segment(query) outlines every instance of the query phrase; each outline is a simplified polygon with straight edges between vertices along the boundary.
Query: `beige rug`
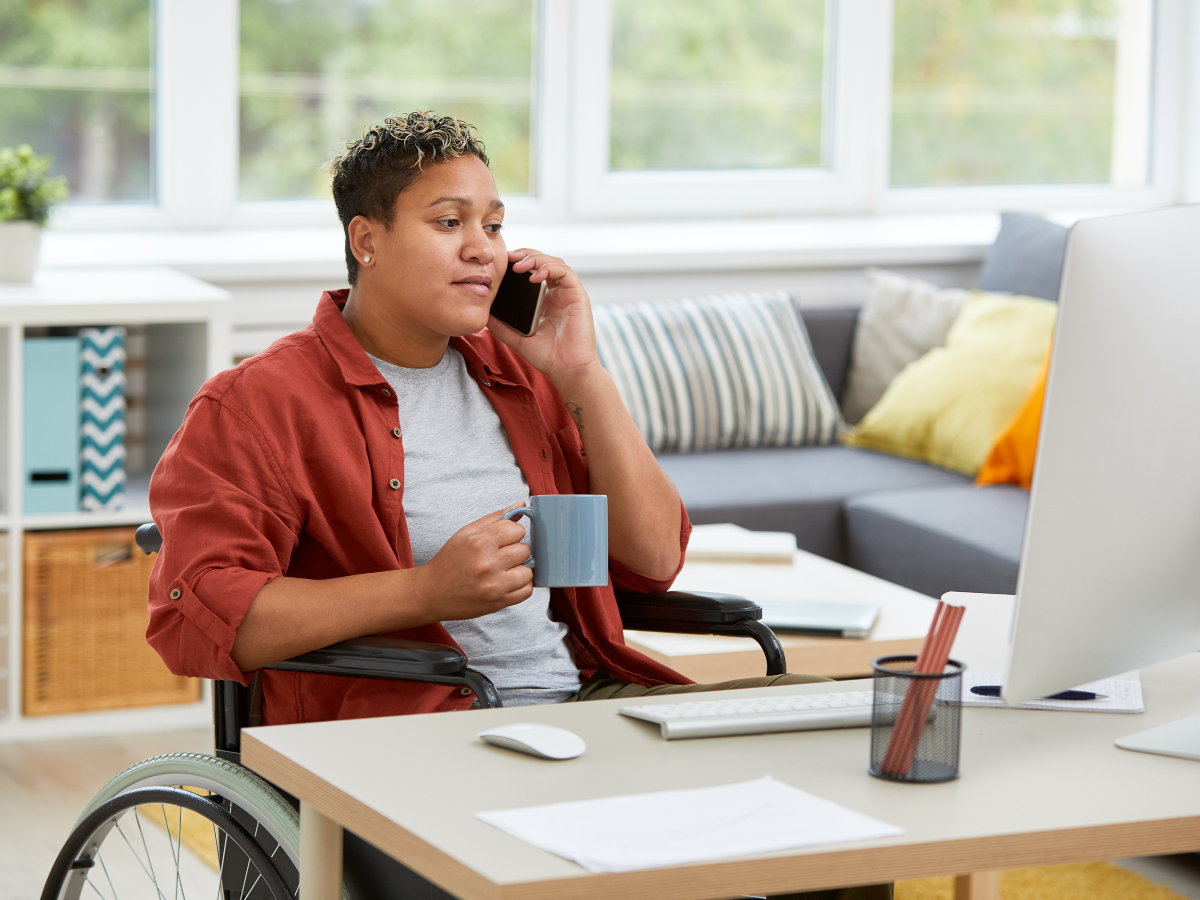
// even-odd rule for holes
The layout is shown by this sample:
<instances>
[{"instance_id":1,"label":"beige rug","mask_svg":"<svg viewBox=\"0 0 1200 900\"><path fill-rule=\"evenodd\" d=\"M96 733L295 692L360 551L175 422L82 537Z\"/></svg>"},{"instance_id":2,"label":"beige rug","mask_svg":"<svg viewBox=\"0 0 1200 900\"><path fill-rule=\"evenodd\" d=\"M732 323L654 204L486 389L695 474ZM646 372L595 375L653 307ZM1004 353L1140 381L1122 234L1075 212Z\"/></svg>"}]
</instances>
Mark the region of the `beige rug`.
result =
<instances>
[{"instance_id":1,"label":"beige rug","mask_svg":"<svg viewBox=\"0 0 1200 900\"><path fill-rule=\"evenodd\" d=\"M1004 871L1001 878L1001 900L1186 900L1178 894L1135 873L1109 862L1094 862ZM953 878L945 877L896 882L895 900L953 900Z\"/></svg>"}]
</instances>

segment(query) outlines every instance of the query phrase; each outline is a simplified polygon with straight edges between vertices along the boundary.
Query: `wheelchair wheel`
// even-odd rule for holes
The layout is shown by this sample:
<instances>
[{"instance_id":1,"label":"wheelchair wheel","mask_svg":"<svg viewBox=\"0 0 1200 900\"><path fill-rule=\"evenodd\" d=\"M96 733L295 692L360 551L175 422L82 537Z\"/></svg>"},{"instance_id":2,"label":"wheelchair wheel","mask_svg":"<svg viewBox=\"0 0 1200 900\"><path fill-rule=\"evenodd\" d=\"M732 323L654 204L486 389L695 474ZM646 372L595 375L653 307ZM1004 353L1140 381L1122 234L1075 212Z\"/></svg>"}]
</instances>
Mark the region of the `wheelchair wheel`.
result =
<instances>
[{"instance_id":1,"label":"wheelchair wheel","mask_svg":"<svg viewBox=\"0 0 1200 900\"><path fill-rule=\"evenodd\" d=\"M92 810L72 833L53 866L42 896L44 900L76 900L90 887L89 894L106 898L187 896L250 900L293 900L293 894L273 864L272 859L232 814L212 798L179 788L145 787L123 792ZM209 854L184 839L188 831L199 831L217 861L214 867L204 858Z\"/></svg>"},{"instance_id":2,"label":"wheelchair wheel","mask_svg":"<svg viewBox=\"0 0 1200 900\"><path fill-rule=\"evenodd\" d=\"M103 898L145 897L154 900L187 896L233 900L290 900L297 894L298 878L299 821L297 811L265 781L241 766L203 754L179 753L143 760L116 776L88 804L53 866L41 900L75 900L80 897Z\"/></svg>"}]
</instances>

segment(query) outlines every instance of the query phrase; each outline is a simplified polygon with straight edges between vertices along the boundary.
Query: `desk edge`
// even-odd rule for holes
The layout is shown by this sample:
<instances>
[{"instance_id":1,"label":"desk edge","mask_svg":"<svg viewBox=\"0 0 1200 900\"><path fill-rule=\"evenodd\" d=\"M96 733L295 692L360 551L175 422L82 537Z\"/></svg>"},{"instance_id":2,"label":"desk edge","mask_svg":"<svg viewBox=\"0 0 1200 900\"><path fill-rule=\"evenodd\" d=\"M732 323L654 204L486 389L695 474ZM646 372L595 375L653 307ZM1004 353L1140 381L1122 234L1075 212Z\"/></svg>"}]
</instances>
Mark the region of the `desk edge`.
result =
<instances>
[{"instance_id":1,"label":"desk edge","mask_svg":"<svg viewBox=\"0 0 1200 900\"><path fill-rule=\"evenodd\" d=\"M380 813L334 787L310 771L257 738L251 730L242 730L242 761L251 770L300 798L344 828L348 827L356 834L394 857L405 856L405 865L462 900L502 900L502 888L460 861L439 850Z\"/></svg>"},{"instance_id":2,"label":"desk edge","mask_svg":"<svg viewBox=\"0 0 1200 900\"><path fill-rule=\"evenodd\" d=\"M716 900L750 892L776 894L990 870L1196 851L1200 850L1200 816L1121 823L934 842L922 845L899 843L826 852L814 847L794 856L773 856L587 877L582 869L578 877L497 884L331 785L247 732L243 732L243 759L250 768L306 801L328 816L395 857L403 855L406 865L463 900L608 900L615 895L627 900Z\"/></svg>"}]
</instances>

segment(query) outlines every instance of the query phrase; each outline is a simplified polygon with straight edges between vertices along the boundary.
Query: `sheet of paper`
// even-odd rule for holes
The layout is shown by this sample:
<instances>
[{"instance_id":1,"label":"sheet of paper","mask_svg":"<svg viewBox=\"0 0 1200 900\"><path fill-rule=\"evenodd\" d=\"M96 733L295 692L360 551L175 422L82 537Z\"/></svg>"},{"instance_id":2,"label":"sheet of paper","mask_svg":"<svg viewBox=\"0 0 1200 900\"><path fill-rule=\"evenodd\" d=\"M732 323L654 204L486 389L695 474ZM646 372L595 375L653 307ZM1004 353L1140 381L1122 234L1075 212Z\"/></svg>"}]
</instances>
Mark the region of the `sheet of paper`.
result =
<instances>
[{"instance_id":1,"label":"sheet of paper","mask_svg":"<svg viewBox=\"0 0 1200 900\"><path fill-rule=\"evenodd\" d=\"M620 872L704 862L822 844L858 841L904 834L902 830L765 776L759 780L716 787L615 797L476 814L478 818L530 844L573 861L593 873Z\"/></svg>"},{"instance_id":2,"label":"sheet of paper","mask_svg":"<svg viewBox=\"0 0 1200 900\"><path fill-rule=\"evenodd\" d=\"M1002 676L995 673L974 673L969 671L964 674L962 702L964 706L991 707L1085 712L1142 713L1144 709L1140 680L1106 679L1078 686L1077 690L1089 691L1097 694L1104 695L1104 699L1078 701L1068 700L1038 700L1012 707L1006 707L1001 698L985 697L972 693L971 688L978 685L1002 685Z\"/></svg>"},{"instance_id":3,"label":"sheet of paper","mask_svg":"<svg viewBox=\"0 0 1200 900\"><path fill-rule=\"evenodd\" d=\"M758 562L791 565L797 548L795 536L787 532L767 532L751 531L733 524L694 525L687 549L687 558L693 561Z\"/></svg>"}]
</instances>

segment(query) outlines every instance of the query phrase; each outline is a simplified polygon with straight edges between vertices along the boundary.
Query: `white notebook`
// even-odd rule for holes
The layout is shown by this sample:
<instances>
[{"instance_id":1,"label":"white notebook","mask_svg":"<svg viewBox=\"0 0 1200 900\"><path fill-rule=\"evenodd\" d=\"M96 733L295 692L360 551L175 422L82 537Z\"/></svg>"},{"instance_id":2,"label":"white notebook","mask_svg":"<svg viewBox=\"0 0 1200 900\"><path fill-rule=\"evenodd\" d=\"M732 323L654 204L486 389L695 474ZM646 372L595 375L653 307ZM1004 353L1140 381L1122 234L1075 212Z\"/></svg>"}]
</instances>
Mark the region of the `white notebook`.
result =
<instances>
[{"instance_id":1,"label":"white notebook","mask_svg":"<svg viewBox=\"0 0 1200 900\"><path fill-rule=\"evenodd\" d=\"M758 780L729 785L568 802L476 814L479 819L537 847L578 863L590 872L620 872L679 865L786 850L806 846L867 840L904 834L903 830L766 776Z\"/></svg>"},{"instance_id":2,"label":"white notebook","mask_svg":"<svg viewBox=\"0 0 1200 900\"><path fill-rule=\"evenodd\" d=\"M970 691L973 686L1002 685L1002 676L995 673L973 673L968 671L963 677L962 705L968 706L1086 712L1139 713L1145 712L1140 680L1106 679L1078 686L1076 690L1088 691L1105 696L1101 700L1037 700L1011 707L1007 707L1001 698L981 696Z\"/></svg>"},{"instance_id":3,"label":"white notebook","mask_svg":"<svg viewBox=\"0 0 1200 900\"><path fill-rule=\"evenodd\" d=\"M753 563L791 565L797 548L795 535L787 532L752 531L733 524L694 525L686 551L688 560L694 562Z\"/></svg>"}]
</instances>

